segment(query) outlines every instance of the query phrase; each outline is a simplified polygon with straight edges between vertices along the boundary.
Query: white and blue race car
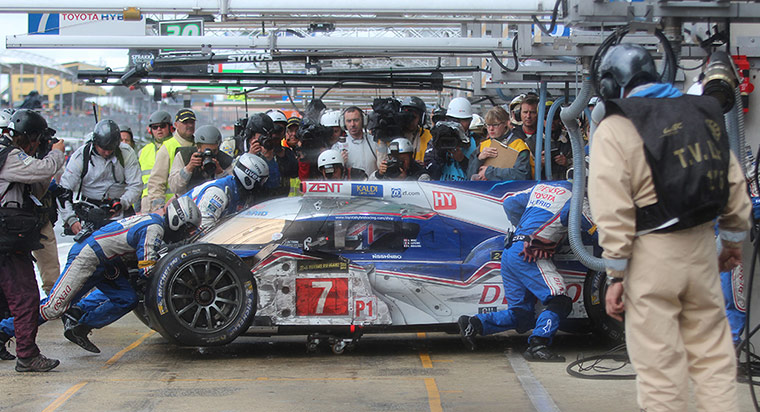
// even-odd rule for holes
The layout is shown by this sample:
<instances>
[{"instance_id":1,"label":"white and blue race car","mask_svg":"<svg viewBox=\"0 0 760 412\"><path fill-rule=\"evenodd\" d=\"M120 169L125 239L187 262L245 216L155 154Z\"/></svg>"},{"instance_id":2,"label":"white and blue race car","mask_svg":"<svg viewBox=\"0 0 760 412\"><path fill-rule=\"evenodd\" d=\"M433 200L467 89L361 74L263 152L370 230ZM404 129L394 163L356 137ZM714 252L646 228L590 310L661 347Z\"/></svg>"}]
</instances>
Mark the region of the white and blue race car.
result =
<instances>
[{"instance_id":1,"label":"white and blue race car","mask_svg":"<svg viewBox=\"0 0 760 412\"><path fill-rule=\"evenodd\" d=\"M171 251L156 264L146 291L144 307L149 325L169 340L180 345L205 346L226 344L241 334L307 334L312 348L321 340L331 342L333 351L339 353L364 333L435 330L455 332L459 315L503 310L507 308L500 272L500 258L506 237L513 229L501 205L504 199L535 184L531 182L320 182L302 182L304 196L283 198L260 203L222 221L194 243ZM601 304L604 274L591 272L576 261L568 246L563 246L553 258L566 283L568 294L573 300L573 310L562 329L572 332L598 331L617 339L623 328L607 318Z\"/></svg>"}]
</instances>

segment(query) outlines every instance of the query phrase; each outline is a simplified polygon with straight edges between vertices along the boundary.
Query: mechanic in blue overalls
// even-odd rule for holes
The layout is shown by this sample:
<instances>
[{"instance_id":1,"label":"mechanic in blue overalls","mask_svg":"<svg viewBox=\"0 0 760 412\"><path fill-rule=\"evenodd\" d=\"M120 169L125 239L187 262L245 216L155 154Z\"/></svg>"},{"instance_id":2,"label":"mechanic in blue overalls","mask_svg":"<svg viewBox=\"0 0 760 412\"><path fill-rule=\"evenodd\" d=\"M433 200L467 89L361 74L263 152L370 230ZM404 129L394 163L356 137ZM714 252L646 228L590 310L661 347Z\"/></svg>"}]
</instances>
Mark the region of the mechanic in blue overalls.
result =
<instances>
[{"instance_id":1,"label":"mechanic in blue overalls","mask_svg":"<svg viewBox=\"0 0 760 412\"><path fill-rule=\"evenodd\" d=\"M267 180L269 169L266 161L260 157L249 153L245 153L238 158L233 168L233 175L224 177L201 184L182 196L193 201L199 207L201 218L200 229L204 230L210 227L224 215L236 212L251 204L259 193L263 192L263 183ZM96 289L73 305L74 310L85 312L93 311L109 299L102 290Z\"/></svg>"},{"instance_id":2,"label":"mechanic in blue overalls","mask_svg":"<svg viewBox=\"0 0 760 412\"><path fill-rule=\"evenodd\" d=\"M158 257L158 253L163 244L163 239L171 240L184 238L201 224L200 210L188 197L172 200L166 207L165 216L154 214L135 215L104 226L70 249L66 266L56 282L49 297L40 302L40 323L59 317L64 317L64 336L86 350L96 353L101 352L87 337L92 328L100 328L114 322L133 309L137 301L137 296L126 276L127 269L122 259L126 255L135 254L142 274L146 276ZM85 311L80 308L70 307L71 303L77 301L93 288L97 288L108 298L95 308ZM0 331L9 336L15 336L13 318L0 320Z\"/></svg>"},{"instance_id":3,"label":"mechanic in blue overalls","mask_svg":"<svg viewBox=\"0 0 760 412\"><path fill-rule=\"evenodd\" d=\"M565 358L553 352L549 347L561 321L567 317L572 309L572 299L567 295L564 281L551 259L556 247L566 234L571 196L571 182L557 181L538 184L505 199L503 206L508 218L516 228L514 233L506 243L501 259L501 272L508 306L507 310L470 316L462 315L458 321L463 341L470 351L475 349L474 335L487 335L513 329L521 334L533 328L533 332L528 340L529 346L523 355L529 361L564 362ZM595 227L585 215L582 221L582 229L590 235L594 235ZM545 307L536 320L534 307L537 298Z\"/></svg>"}]
</instances>

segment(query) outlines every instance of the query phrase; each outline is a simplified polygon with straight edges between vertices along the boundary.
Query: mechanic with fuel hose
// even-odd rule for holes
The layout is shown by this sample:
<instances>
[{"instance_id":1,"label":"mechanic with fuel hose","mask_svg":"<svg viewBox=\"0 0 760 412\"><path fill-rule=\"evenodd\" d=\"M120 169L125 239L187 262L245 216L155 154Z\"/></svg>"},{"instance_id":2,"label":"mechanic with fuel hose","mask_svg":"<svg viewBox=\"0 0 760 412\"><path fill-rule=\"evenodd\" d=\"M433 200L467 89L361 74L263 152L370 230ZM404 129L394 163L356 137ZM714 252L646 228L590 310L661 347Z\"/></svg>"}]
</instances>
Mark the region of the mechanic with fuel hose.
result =
<instances>
[{"instance_id":1,"label":"mechanic with fuel hose","mask_svg":"<svg viewBox=\"0 0 760 412\"><path fill-rule=\"evenodd\" d=\"M607 314L621 321L624 310L627 350L637 375L638 404L644 411L679 411L688 409L689 377L694 384L697 409L714 411L737 411L736 362L717 270L729 270L741 261L741 243L749 228L750 204L739 162L730 151L721 108L716 99L704 96L684 96L670 84L660 83L653 59L642 46L621 43L610 48L601 59L597 83L607 113L594 134L590 158L589 196L593 215L597 224L609 282L605 300ZM713 224L717 217L723 251L716 254Z\"/></svg>"},{"instance_id":2,"label":"mechanic with fuel hose","mask_svg":"<svg viewBox=\"0 0 760 412\"><path fill-rule=\"evenodd\" d=\"M505 199L503 206L509 220L515 227L514 233L508 236L501 259L501 272L508 306L508 310L460 317L458 323L463 341L470 350L475 350L475 335L488 335L513 329L520 333L534 329L528 340L529 346L523 355L529 361L565 362L565 358L555 353L549 347L561 321L567 317L572 309L572 299L567 295L564 281L551 259L559 242L566 236L572 191L570 182L557 181L549 183L540 183ZM585 218L581 226L587 234L594 237L595 227L589 218ZM546 307L535 320L535 306L536 298Z\"/></svg>"},{"instance_id":3,"label":"mechanic with fuel hose","mask_svg":"<svg viewBox=\"0 0 760 412\"><path fill-rule=\"evenodd\" d=\"M39 295L31 251L42 248L40 231L46 219L40 200L52 178L64 165L64 142L59 140L52 145L52 149L43 159L36 159L34 155L41 144L47 144L55 133L39 113L23 109L15 112L11 117L7 126L7 135L0 136L0 290L11 314L18 319L18 335L16 341L16 354L18 358L15 369L19 372L46 372L58 366L59 360L45 358L35 343L38 327L37 321L39 302ZM11 335L0 330L0 360L11 360L15 358L4 348ZM0 307L0 313L5 312L5 308Z\"/></svg>"},{"instance_id":4,"label":"mechanic with fuel hose","mask_svg":"<svg viewBox=\"0 0 760 412\"><path fill-rule=\"evenodd\" d=\"M53 318L63 317L66 338L86 350L96 353L101 352L87 337L92 328L101 328L114 322L133 309L137 303L138 298L128 279L127 258L136 260L142 276L148 276L165 242L174 242L185 238L201 224L201 216L197 206L188 198L173 199L166 205L164 217L156 213L135 215L106 225L70 249L66 265L49 296L40 302L38 322L42 323ZM108 298L93 307L70 306L90 291L95 287ZM0 320L0 336L15 336L14 317Z\"/></svg>"}]
</instances>

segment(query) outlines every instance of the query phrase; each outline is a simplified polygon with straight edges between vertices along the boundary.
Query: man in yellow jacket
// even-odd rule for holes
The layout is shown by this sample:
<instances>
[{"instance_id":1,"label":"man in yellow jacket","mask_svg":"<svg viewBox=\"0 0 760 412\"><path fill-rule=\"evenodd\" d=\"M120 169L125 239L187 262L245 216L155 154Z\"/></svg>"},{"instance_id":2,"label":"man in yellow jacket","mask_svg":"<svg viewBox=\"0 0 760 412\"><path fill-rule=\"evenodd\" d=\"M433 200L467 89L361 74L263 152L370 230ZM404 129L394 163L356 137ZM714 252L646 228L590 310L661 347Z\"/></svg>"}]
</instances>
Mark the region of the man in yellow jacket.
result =
<instances>
[{"instance_id":1,"label":"man in yellow jacket","mask_svg":"<svg viewBox=\"0 0 760 412\"><path fill-rule=\"evenodd\" d=\"M171 136L174 129L171 120L171 116L167 111L160 110L151 114L148 120L148 133L154 140L148 143L139 151L138 158L141 170L143 189L140 206L142 211L147 211L151 208L148 199L148 187L147 185L150 174L155 164L157 152L165 140Z\"/></svg>"},{"instance_id":2,"label":"man in yellow jacket","mask_svg":"<svg viewBox=\"0 0 760 412\"><path fill-rule=\"evenodd\" d=\"M167 183L169 174L176 152L179 147L186 147L194 144L194 135L195 131L196 117L193 111L184 107L178 111L176 115L174 125L175 131L173 136L165 141L161 147L157 151L154 164L147 182L147 204L148 208L143 208L143 212L149 212L161 209L168 199L174 195L170 190Z\"/></svg>"}]
</instances>

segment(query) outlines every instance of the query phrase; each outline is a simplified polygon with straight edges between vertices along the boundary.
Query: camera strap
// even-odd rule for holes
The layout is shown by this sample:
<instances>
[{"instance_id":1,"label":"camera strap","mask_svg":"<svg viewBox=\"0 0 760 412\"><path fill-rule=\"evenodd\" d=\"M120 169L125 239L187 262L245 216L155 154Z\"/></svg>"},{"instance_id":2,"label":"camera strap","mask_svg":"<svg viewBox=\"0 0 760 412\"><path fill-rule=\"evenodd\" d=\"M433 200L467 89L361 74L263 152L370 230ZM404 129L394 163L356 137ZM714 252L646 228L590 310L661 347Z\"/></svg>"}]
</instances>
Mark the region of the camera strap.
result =
<instances>
[{"instance_id":1,"label":"camera strap","mask_svg":"<svg viewBox=\"0 0 760 412\"><path fill-rule=\"evenodd\" d=\"M82 171L80 175L80 184L78 192L78 199L76 200L81 200L82 196L82 192L83 180L89 170L89 166L92 161L92 152L94 149L92 140L85 145L83 152L83 160ZM124 162L122 153L120 147L117 147L114 153L120 165L124 168ZM114 166L112 166L112 173L114 181L118 183L115 173ZM126 181L126 170L125 173L124 184Z\"/></svg>"}]
</instances>

